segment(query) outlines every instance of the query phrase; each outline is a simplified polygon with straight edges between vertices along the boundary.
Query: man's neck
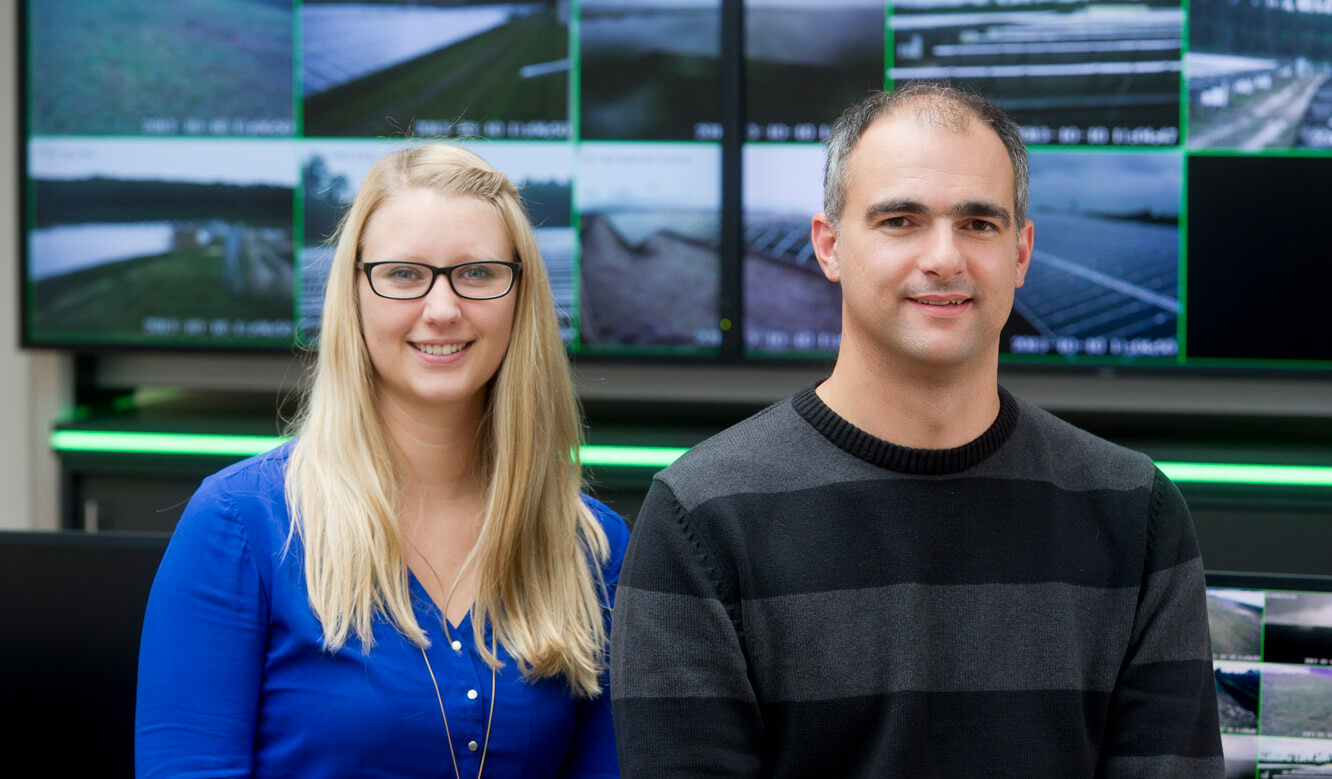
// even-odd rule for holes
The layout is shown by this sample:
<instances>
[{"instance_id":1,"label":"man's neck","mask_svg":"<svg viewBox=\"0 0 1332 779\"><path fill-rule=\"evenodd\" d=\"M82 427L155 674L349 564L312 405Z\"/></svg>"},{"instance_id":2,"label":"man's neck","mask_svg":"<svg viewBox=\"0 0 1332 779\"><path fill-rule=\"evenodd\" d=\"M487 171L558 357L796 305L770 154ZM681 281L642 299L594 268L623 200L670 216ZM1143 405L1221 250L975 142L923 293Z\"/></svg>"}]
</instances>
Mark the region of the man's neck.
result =
<instances>
[{"instance_id":1,"label":"man's neck","mask_svg":"<svg viewBox=\"0 0 1332 779\"><path fill-rule=\"evenodd\" d=\"M994 423L999 411L997 366L987 370L956 372L902 368L885 364L871 366L860 360L847 359L841 354L831 376L815 390L821 400L840 416L858 428L878 438L898 445L923 449L946 449L961 446L978 438Z\"/></svg>"}]
</instances>

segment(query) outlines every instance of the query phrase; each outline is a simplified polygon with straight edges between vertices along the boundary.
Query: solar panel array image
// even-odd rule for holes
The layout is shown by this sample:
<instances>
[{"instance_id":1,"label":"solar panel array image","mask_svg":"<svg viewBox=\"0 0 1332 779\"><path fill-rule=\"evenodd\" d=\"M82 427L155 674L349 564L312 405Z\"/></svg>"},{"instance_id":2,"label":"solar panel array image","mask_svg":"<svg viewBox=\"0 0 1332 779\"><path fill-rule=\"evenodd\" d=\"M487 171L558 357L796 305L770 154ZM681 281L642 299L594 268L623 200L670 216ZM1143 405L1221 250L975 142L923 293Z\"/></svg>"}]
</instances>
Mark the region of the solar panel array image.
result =
<instances>
[{"instance_id":1,"label":"solar panel array image","mask_svg":"<svg viewBox=\"0 0 1332 779\"><path fill-rule=\"evenodd\" d=\"M990 96L1023 126L1028 143L1096 144L1173 146L1179 137L1179 83L1183 14L1179 6L1138 5L1105 7L1095 3L1044 4L1039 10L1007 10L997 4L967 5L928 1L897 4L891 24L895 57L889 76L893 81L946 80Z\"/></svg>"},{"instance_id":2,"label":"solar panel array image","mask_svg":"<svg viewBox=\"0 0 1332 779\"><path fill-rule=\"evenodd\" d=\"M1042 336L1055 342L1055 349L1061 353L1126 354L1131 348L1146 353L1159 348L1158 356L1173 356L1176 346L1178 230L1172 225L1143 224L1095 217L1062 215L1038 215L1044 239L1035 254L1024 285L1016 297L1015 308ZM1021 353L1021 347L1010 343L1011 351Z\"/></svg>"}]
</instances>

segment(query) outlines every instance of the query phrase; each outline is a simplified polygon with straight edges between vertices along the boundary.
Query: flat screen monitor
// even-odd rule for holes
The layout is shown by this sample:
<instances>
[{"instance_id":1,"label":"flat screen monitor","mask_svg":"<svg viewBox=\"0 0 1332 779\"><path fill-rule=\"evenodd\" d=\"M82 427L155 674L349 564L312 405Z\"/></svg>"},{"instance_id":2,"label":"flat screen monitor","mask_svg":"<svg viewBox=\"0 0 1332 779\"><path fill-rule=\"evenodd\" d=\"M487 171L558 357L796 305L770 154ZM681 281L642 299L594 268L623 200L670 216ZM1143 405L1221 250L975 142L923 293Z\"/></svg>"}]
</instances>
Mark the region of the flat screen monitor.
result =
<instances>
[{"instance_id":1,"label":"flat screen monitor","mask_svg":"<svg viewBox=\"0 0 1332 779\"><path fill-rule=\"evenodd\" d=\"M1213 660L1227 777L1332 776L1332 578L1230 573L1208 573L1207 603L1213 654Z\"/></svg>"}]
</instances>

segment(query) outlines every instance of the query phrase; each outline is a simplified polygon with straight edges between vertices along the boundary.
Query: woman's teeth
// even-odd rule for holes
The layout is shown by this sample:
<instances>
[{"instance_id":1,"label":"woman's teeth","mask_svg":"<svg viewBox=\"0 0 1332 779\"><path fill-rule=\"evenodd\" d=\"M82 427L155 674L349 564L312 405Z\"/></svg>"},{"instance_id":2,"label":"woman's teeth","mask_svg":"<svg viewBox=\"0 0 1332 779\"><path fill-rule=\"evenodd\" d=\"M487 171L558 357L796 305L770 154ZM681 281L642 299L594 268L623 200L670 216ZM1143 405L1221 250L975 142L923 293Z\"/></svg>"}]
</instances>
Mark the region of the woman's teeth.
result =
<instances>
[{"instance_id":1,"label":"woman's teeth","mask_svg":"<svg viewBox=\"0 0 1332 779\"><path fill-rule=\"evenodd\" d=\"M431 356L442 356L452 354L457 352L464 348L467 344L457 344L438 345L434 344L413 344L413 347Z\"/></svg>"}]
</instances>

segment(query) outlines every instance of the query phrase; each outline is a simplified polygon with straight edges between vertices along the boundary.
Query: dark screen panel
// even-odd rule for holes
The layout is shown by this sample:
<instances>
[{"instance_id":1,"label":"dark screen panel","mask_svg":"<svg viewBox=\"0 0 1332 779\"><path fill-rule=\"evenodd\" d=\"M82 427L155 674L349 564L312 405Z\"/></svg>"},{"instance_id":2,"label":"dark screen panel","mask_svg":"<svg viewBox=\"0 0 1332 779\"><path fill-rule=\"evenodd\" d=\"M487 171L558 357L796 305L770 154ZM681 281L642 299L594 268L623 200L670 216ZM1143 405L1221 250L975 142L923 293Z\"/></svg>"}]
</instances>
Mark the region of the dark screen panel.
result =
<instances>
[{"instance_id":1,"label":"dark screen panel","mask_svg":"<svg viewBox=\"0 0 1332 779\"><path fill-rule=\"evenodd\" d=\"M45 775L133 777L133 724L139 641L148 593L167 542L167 534L94 534L70 531L63 533L0 532L0 592L0 619L6 627L6 640L0 643L0 680L10 711L6 727L8 741L18 749L14 754L30 757L15 765L39 763Z\"/></svg>"},{"instance_id":2,"label":"dark screen panel","mask_svg":"<svg viewBox=\"0 0 1332 779\"><path fill-rule=\"evenodd\" d=\"M1196 155L1189 159L1188 176L1189 197L1188 354L1194 358L1325 361L1332 360L1327 313L1320 304L1302 304L1303 294L1284 295L1277 290L1319 290L1332 286L1332 264L1325 234L1328 213L1332 212L1332 157L1219 156Z\"/></svg>"}]
</instances>

